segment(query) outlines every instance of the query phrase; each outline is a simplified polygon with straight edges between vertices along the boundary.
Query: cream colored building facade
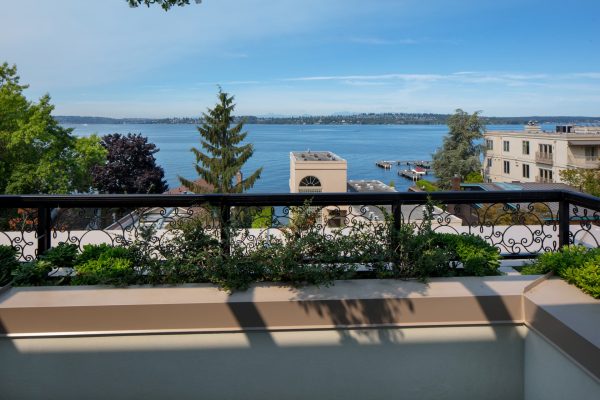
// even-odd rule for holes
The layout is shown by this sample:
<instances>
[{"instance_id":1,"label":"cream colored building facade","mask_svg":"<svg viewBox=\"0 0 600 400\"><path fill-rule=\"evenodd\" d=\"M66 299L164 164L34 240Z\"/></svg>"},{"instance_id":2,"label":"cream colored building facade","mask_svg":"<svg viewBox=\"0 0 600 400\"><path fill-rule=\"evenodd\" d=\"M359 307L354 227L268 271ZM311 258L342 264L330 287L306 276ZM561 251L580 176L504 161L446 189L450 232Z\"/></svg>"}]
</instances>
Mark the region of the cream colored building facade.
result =
<instances>
[{"instance_id":1,"label":"cream colored building facade","mask_svg":"<svg viewBox=\"0 0 600 400\"><path fill-rule=\"evenodd\" d=\"M291 193L320 193L324 192L335 193L347 192L347 164L346 160L331 152L327 151L312 151L309 150L300 152L290 152L290 179L289 184ZM346 225L346 218L349 209L348 206L342 206L332 205L324 207L321 211L321 222L326 226L332 228L340 228Z\"/></svg>"},{"instance_id":2,"label":"cream colored building facade","mask_svg":"<svg viewBox=\"0 0 600 400\"><path fill-rule=\"evenodd\" d=\"M347 164L346 160L331 152L327 151L308 151L298 152L290 152L290 193L308 193L331 192L347 192Z\"/></svg>"},{"instance_id":3,"label":"cream colored building facade","mask_svg":"<svg viewBox=\"0 0 600 400\"><path fill-rule=\"evenodd\" d=\"M600 126L558 125L554 132L543 131L538 125L530 124L520 131L487 131L484 136L486 150L483 162L483 174L485 182L527 182L564 183L560 178L560 171L575 168L600 168Z\"/></svg>"}]
</instances>

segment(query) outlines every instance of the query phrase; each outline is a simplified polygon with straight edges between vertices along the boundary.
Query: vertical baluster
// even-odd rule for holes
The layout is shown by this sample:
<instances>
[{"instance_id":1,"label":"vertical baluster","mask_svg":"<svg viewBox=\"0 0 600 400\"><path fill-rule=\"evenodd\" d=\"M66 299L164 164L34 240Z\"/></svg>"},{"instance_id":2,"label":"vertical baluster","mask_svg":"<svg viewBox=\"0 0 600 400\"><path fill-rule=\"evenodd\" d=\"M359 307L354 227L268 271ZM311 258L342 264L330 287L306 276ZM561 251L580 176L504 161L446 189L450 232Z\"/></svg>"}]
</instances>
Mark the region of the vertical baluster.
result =
<instances>
[{"instance_id":1,"label":"vertical baluster","mask_svg":"<svg viewBox=\"0 0 600 400\"><path fill-rule=\"evenodd\" d=\"M393 223L392 237L391 243L393 251L398 251L400 243L398 242L399 238L399 233L401 226L401 221L402 217L401 212L401 204L399 201L395 201L392 205Z\"/></svg>"},{"instance_id":2,"label":"vertical baluster","mask_svg":"<svg viewBox=\"0 0 600 400\"><path fill-rule=\"evenodd\" d=\"M570 221L570 203L566 200L562 199L559 203L559 211L558 215L559 219L559 247L569 245Z\"/></svg>"},{"instance_id":3,"label":"vertical baluster","mask_svg":"<svg viewBox=\"0 0 600 400\"><path fill-rule=\"evenodd\" d=\"M38 218L36 230L38 243L37 254L38 256L42 254L46 251L51 247L51 208L38 208Z\"/></svg>"},{"instance_id":4,"label":"vertical baluster","mask_svg":"<svg viewBox=\"0 0 600 400\"><path fill-rule=\"evenodd\" d=\"M221 220L220 233L221 249L222 247L223 254L228 255L230 254L231 218L231 210L230 205L225 202L221 204L220 209Z\"/></svg>"}]
</instances>

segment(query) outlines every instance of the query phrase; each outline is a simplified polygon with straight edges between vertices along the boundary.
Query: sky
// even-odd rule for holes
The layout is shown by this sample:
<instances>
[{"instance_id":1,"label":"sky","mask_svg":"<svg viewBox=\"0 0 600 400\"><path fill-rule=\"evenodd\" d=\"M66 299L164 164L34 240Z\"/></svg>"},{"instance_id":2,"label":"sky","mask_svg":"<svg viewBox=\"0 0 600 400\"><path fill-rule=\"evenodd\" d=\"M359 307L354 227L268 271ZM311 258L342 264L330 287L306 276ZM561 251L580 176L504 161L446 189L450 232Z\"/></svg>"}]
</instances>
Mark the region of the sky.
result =
<instances>
[{"instance_id":1,"label":"sky","mask_svg":"<svg viewBox=\"0 0 600 400\"><path fill-rule=\"evenodd\" d=\"M195 117L215 104L218 85L235 97L237 115L323 115L359 112L419 112L450 113L459 107L470 112L478 110L489 116L559 115L600 116L600 1L596 0L301 0L206 0L166 12L159 7L130 8L124 0L0 0L0 61L17 65L22 83L31 84L26 93L32 100L49 92L56 107L54 115L75 115L121 117Z\"/></svg>"}]
</instances>

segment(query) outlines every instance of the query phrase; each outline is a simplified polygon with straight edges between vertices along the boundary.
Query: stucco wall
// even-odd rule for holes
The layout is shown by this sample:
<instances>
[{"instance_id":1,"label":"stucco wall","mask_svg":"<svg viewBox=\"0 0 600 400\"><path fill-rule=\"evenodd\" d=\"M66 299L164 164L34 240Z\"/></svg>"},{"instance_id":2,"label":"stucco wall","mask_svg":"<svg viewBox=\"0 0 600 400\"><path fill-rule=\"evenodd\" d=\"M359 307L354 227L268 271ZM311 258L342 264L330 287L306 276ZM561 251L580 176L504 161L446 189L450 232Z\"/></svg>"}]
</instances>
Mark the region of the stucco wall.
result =
<instances>
[{"instance_id":1,"label":"stucco wall","mask_svg":"<svg viewBox=\"0 0 600 400\"><path fill-rule=\"evenodd\" d=\"M146 335L54 338L0 339L0 398L13 399L45 398L50 399L199 399L393 399L523 399L523 337L526 329L521 326L502 326L446 327L391 329L260 332L208 334Z\"/></svg>"},{"instance_id":2,"label":"stucco wall","mask_svg":"<svg viewBox=\"0 0 600 400\"><path fill-rule=\"evenodd\" d=\"M525 338L524 351L525 349L524 384L525 400L533 400L596 399L600 398L600 382L587 373L566 356L555 346L534 331L530 329Z\"/></svg>"}]
</instances>

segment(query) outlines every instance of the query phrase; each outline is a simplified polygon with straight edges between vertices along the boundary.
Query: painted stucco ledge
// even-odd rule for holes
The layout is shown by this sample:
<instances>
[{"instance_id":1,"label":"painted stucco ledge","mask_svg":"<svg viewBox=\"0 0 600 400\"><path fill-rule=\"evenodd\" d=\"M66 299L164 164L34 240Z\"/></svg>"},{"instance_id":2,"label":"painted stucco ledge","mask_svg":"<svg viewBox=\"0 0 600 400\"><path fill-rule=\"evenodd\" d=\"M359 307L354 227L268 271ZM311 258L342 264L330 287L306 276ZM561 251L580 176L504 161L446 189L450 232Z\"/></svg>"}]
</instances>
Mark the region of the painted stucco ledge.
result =
<instances>
[{"instance_id":1,"label":"painted stucco ledge","mask_svg":"<svg viewBox=\"0 0 600 400\"><path fill-rule=\"evenodd\" d=\"M522 296L525 290L540 280L540 276L498 276L488 277L434 278L425 283L415 281L387 280L359 280L337 281L330 287L304 287L298 288L277 284L258 284L245 291L230 295L209 284L186 285L175 287L142 287L116 288L91 286L63 287L12 288L0 294L0 336L35 336L195 332L216 332L260 330L317 329L396 326L400 327L457 325L522 324L524 320Z\"/></svg>"},{"instance_id":2,"label":"painted stucco ledge","mask_svg":"<svg viewBox=\"0 0 600 400\"><path fill-rule=\"evenodd\" d=\"M511 275L490 277L432 278L425 284L417 281L383 280L359 280L337 281L330 287L306 287L296 288L279 284L258 284L245 291L230 295L209 284L185 285L174 287L141 287L117 288L92 286L62 287L10 288L0 291L0 338L188 333L199 333L362 328L493 325L501 324L524 325L539 333L596 379L600 380L600 303L564 281L546 276Z\"/></svg>"}]
</instances>

